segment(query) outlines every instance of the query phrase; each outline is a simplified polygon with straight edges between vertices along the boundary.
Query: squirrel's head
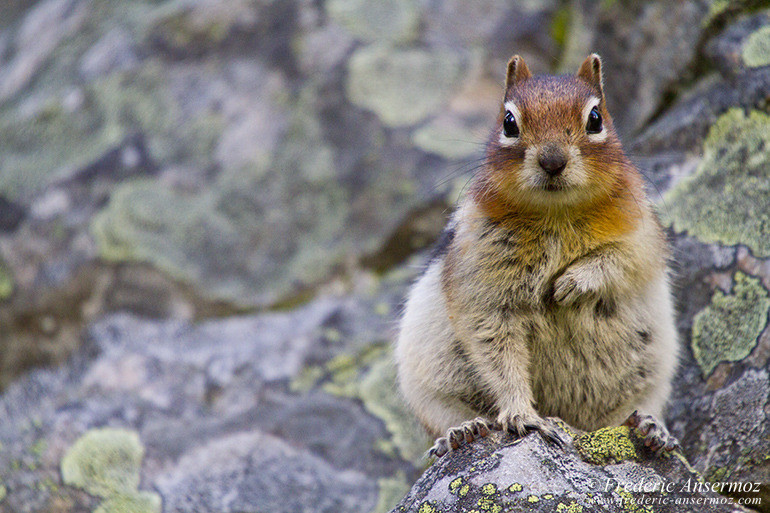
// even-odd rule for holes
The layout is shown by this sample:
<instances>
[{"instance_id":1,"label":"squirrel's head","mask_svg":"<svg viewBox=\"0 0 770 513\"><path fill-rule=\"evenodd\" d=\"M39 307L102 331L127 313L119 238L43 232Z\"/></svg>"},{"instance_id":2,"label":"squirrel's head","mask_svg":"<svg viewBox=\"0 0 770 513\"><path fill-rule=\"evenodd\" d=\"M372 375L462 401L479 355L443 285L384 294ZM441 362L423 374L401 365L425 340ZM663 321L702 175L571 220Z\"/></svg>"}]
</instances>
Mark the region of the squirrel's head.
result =
<instances>
[{"instance_id":1,"label":"squirrel's head","mask_svg":"<svg viewBox=\"0 0 770 513\"><path fill-rule=\"evenodd\" d=\"M508 63L505 92L498 121L488 146L486 167L482 188L491 188L508 203L538 207L562 207L586 202L611 193L624 167L625 158L606 106L603 93L601 61L598 55L592 54L583 62L576 75L556 76L533 76L521 57L515 55Z\"/></svg>"}]
</instances>

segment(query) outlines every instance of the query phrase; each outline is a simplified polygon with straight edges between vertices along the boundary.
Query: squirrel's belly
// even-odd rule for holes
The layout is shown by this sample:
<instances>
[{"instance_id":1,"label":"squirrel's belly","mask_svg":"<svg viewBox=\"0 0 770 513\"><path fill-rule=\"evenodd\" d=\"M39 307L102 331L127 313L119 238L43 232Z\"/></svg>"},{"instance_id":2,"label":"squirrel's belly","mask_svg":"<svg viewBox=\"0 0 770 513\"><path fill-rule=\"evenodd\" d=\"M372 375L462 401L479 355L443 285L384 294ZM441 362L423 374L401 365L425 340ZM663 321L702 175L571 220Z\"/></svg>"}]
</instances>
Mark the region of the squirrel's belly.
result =
<instances>
[{"instance_id":1,"label":"squirrel's belly","mask_svg":"<svg viewBox=\"0 0 770 513\"><path fill-rule=\"evenodd\" d=\"M541 415L559 417L575 427L588 430L604 426L621 409L640 400L654 384L657 355L654 349L652 330L646 328L637 309L614 305L610 308L594 300L579 306L559 307L544 314L532 316L533 335L529 338L530 372L536 408Z\"/></svg>"}]
</instances>

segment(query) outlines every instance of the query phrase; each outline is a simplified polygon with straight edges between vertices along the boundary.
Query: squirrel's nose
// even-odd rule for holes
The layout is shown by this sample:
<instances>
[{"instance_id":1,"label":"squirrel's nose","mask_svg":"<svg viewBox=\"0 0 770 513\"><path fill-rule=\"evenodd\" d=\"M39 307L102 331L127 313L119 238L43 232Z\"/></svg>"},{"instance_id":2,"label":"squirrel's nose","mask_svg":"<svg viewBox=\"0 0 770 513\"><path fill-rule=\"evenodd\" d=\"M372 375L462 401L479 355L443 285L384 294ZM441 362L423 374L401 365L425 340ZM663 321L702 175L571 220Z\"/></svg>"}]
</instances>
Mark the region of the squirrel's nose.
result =
<instances>
[{"instance_id":1,"label":"squirrel's nose","mask_svg":"<svg viewBox=\"0 0 770 513\"><path fill-rule=\"evenodd\" d=\"M553 177L557 176L565 169L567 162L567 156L558 146L552 145L548 145L541 150L538 157L538 161L543 170L549 175Z\"/></svg>"}]
</instances>

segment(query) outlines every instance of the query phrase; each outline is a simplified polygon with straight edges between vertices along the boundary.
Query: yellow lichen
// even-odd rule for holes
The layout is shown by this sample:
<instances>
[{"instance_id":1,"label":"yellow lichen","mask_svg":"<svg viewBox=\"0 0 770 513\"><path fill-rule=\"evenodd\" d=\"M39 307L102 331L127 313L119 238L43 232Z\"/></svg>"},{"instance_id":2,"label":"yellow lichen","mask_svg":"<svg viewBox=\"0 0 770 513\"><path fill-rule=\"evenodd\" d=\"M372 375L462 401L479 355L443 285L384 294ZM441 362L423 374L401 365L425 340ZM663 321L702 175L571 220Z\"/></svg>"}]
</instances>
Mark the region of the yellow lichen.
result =
<instances>
[{"instance_id":1,"label":"yellow lichen","mask_svg":"<svg viewBox=\"0 0 770 513\"><path fill-rule=\"evenodd\" d=\"M768 312L770 308L770 298L768 292L762 285L759 279L737 272L735 276L735 283L730 294L716 291L709 305L693 317L692 346L694 356L705 376L709 376L719 363L723 361L736 362L748 356L756 346L760 335L767 324Z\"/></svg>"},{"instance_id":2,"label":"yellow lichen","mask_svg":"<svg viewBox=\"0 0 770 513\"><path fill-rule=\"evenodd\" d=\"M583 506L573 501L568 504L560 503L556 507L557 512L570 513L583 513Z\"/></svg>"},{"instance_id":3,"label":"yellow lichen","mask_svg":"<svg viewBox=\"0 0 770 513\"><path fill-rule=\"evenodd\" d=\"M599 465L615 463L627 460L634 460L639 458L630 435L630 428L626 426L604 428L581 435L575 439L574 444L578 452L585 461Z\"/></svg>"},{"instance_id":4,"label":"yellow lichen","mask_svg":"<svg viewBox=\"0 0 770 513\"><path fill-rule=\"evenodd\" d=\"M484 485L483 485L481 489L482 493L485 495L489 496L493 495L497 492L497 488L495 484L493 483L488 483Z\"/></svg>"},{"instance_id":5,"label":"yellow lichen","mask_svg":"<svg viewBox=\"0 0 770 513\"><path fill-rule=\"evenodd\" d=\"M435 506L428 502L423 502L420 506L418 510L418 513L439 513L439 510L436 509Z\"/></svg>"}]
</instances>

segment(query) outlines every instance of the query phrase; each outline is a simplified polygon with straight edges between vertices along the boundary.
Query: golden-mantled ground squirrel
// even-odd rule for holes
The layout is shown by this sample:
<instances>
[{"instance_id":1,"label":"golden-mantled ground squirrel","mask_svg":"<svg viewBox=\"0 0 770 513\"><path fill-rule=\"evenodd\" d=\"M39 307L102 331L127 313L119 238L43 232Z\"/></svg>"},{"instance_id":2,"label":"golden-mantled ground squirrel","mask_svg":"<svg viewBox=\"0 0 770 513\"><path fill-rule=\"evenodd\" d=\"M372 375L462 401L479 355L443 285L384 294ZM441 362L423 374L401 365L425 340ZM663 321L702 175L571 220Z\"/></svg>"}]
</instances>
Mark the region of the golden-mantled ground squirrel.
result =
<instances>
[{"instance_id":1,"label":"golden-mantled ground squirrel","mask_svg":"<svg viewBox=\"0 0 770 513\"><path fill-rule=\"evenodd\" d=\"M624 422L638 428L652 450L671 449L677 444L660 421L677 363L678 350L667 268L668 249L664 233L645 194L640 174L625 156L604 101L600 57L594 54L585 59L576 76L532 76L524 61L515 55L508 64L504 97L497 123L487 146L485 162L445 229L424 274L412 287L404 311L395 351L401 391L427 430L439 438L429 453L438 456L496 428L521 436L537 430L550 441L561 442L548 417L559 417L577 428L588 430Z\"/></svg>"}]
</instances>

